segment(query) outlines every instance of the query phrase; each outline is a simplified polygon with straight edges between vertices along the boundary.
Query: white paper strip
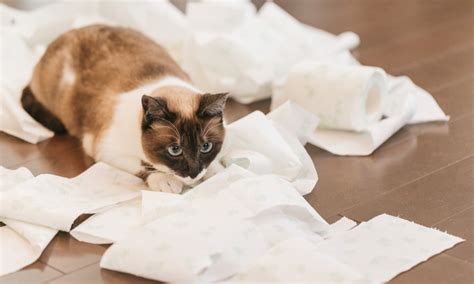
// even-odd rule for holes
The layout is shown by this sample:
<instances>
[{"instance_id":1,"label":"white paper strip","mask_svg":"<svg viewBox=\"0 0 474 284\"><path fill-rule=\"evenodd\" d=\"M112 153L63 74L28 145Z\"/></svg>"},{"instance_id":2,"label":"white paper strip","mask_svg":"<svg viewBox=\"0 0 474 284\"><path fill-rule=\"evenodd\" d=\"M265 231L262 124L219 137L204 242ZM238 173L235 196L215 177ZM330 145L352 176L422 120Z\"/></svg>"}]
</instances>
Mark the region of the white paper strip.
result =
<instances>
[{"instance_id":1,"label":"white paper strip","mask_svg":"<svg viewBox=\"0 0 474 284\"><path fill-rule=\"evenodd\" d=\"M14 272L32 263L38 259L45 248L56 234L57 230L13 220L4 218L0 219L6 226L0 227L0 276ZM28 180L33 179L31 172L25 168L20 168L16 170L11 170L0 167L0 192L14 191L16 186Z\"/></svg>"},{"instance_id":2,"label":"white paper strip","mask_svg":"<svg viewBox=\"0 0 474 284\"><path fill-rule=\"evenodd\" d=\"M303 238L293 238L279 244L268 251L260 258L246 271L233 277L228 283L270 282L291 283L371 283L371 281L365 278L356 270L340 262L329 255L320 252L315 249L315 244Z\"/></svg>"},{"instance_id":3,"label":"white paper strip","mask_svg":"<svg viewBox=\"0 0 474 284\"><path fill-rule=\"evenodd\" d=\"M118 205L104 212L99 213L89 218L73 229L70 233L74 238L80 241L95 244L110 244L127 237L128 235L142 227L142 217L141 200L138 199Z\"/></svg>"},{"instance_id":4,"label":"white paper strip","mask_svg":"<svg viewBox=\"0 0 474 284\"><path fill-rule=\"evenodd\" d=\"M65 231L69 231L74 220L82 214L95 213L101 209L139 196L142 189L147 189L140 179L102 163L98 163L79 176L73 179L68 179L51 175L41 175L20 184L12 191L2 192L0 196L0 216L46 226L52 228Z\"/></svg>"},{"instance_id":5,"label":"white paper strip","mask_svg":"<svg viewBox=\"0 0 474 284\"><path fill-rule=\"evenodd\" d=\"M294 105L288 104L281 107L274 113L267 117L260 112L254 112L231 124L226 127L226 140L221 154L222 160L224 165L236 164L256 174L276 174L293 183L297 189L302 194L306 194L312 191L318 179L317 172L311 159L302 145L292 133L286 130L287 124L280 125L278 122L283 117L292 115L296 116L291 126L299 130L299 137L304 140L309 132L314 130L316 123L316 119L306 112L301 112L297 113L298 108L293 107Z\"/></svg>"},{"instance_id":6,"label":"white paper strip","mask_svg":"<svg viewBox=\"0 0 474 284\"><path fill-rule=\"evenodd\" d=\"M337 235L323 242L316 244L316 251L326 254L351 267L369 279L379 283L388 281L400 273L405 271L435 255L463 241L462 239L437 230L418 225L412 222L384 214L376 217L367 222L363 223L351 230Z\"/></svg>"},{"instance_id":7,"label":"white paper strip","mask_svg":"<svg viewBox=\"0 0 474 284\"><path fill-rule=\"evenodd\" d=\"M258 176L234 165L181 196L156 192L143 192L143 215L147 224L143 230L115 243L106 253L101 263L102 267L130 273L163 281L215 281L229 277L245 269L247 264L275 244L301 234L316 240L323 240L316 234L329 232L329 226L319 215L301 196L291 183L275 175ZM138 257L152 263L150 267L133 264ZM144 246L163 247L167 249L156 251ZM181 263L170 266L168 262L178 261Z\"/></svg>"},{"instance_id":8,"label":"white paper strip","mask_svg":"<svg viewBox=\"0 0 474 284\"><path fill-rule=\"evenodd\" d=\"M382 283L386 282L403 272L462 241L460 238L395 217L383 214L350 230L335 235L324 241L309 241L303 238L294 238L280 243L268 251L244 272L234 276L230 282L249 281L301 282L316 283Z\"/></svg>"},{"instance_id":9,"label":"white paper strip","mask_svg":"<svg viewBox=\"0 0 474 284\"><path fill-rule=\"evenodd\" d=\"M0 228L0 252L1 257L0 264L0 276L17 271L26 266L36 261L53 238L58 231L56 230L41 226L33 225L26 223L13 220L9 220L3 219L2 221L7 225Z\"/></svg>"}]
</instances>

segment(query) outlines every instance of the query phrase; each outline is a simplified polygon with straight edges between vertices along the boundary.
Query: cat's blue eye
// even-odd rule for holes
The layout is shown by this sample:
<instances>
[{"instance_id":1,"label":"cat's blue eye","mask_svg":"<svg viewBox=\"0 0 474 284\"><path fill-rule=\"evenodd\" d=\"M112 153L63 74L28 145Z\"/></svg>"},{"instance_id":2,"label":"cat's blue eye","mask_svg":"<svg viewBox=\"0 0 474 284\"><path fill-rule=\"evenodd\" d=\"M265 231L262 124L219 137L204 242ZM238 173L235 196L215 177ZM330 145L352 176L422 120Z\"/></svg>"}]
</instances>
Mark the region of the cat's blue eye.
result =
<instances>
[{"instance_id":1,"label":"cat's blue eye","mask_svg":"<svg viewBox=\"0 0 474 284\"><path fill-rule=\"evenodd\" d=\"M176 145L174 145L169 147L168 148L168 153L172 156L178 156L182 154L182 150L180 146Z\"/></svg>"},{"instance_id":2,"label":"cat's blue eye","mask_svg":"<svg viewBox=\"0 0 474 284\"><path fill-rule=\"evenodd\" d=\"M201 146L200 152L201 151L203 153L208 153L212 150L213 146L212 142L207 142L205 143Z\"/></svg>"}]
</instances>

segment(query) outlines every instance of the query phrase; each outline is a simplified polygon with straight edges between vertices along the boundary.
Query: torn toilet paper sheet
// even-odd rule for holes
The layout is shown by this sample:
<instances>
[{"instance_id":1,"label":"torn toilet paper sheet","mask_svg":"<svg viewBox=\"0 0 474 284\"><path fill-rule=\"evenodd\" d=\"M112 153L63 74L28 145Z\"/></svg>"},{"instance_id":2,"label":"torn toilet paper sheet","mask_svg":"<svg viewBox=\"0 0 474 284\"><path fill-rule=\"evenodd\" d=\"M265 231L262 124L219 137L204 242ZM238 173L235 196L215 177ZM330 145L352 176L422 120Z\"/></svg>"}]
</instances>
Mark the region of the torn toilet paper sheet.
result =
<instances>
[{"instance_id":1,"label":"torn toilet paper sheet","mask_svg":"<svg viewBox=\"0 0 474 284\"><path fill-rule=\"evenodd\" d=\"M7 225L0 228L0 249L1 253L0 268L0 276L17 271L37 260L58 231L56 230L45 227L12 220L3 219L2 221Z\"/></svg>"},{"instance_id":2,"label":"torn toilet paper sheet","mask_svg":"<svg viewBox=\"0 0 474 284\"><path fill-rule=\"evenodd\" d=\"M38 54L31 50L24 41L13 31L4 28L0 28L2 35L2 43L0 47L1 64L0 91L0 130L31 143L35 143L53 136L54 133L44 127L36 121L24 111L20 104L20 97L23 89L27 84L31 76L34 64L38 58Z\"/></svg>"},{"instance_id":3,"label":"torn toilet paper sheet","mask_svg":"<svg viewBox=\"0 0 474 284\"><path fill-rule=\"evenodd\" d=\"M449 120L449 116L446 115L431 95L426 91L415 84L406 76L397 76L399 77L389 76L389 88L392 90L389 94L393 102L388 104L388 106L393 106L397 103L404 100L398 100L397 97L402 97L407 94L413 94L415 98L415 104L416 110L414 114L408 122L408 124L415 124L419 123L440 121L441 122ZM386 110L387 114L389 115L391 111Z\"/></svg>"},{"instance_id":4,"label":"torn toilet paper sheet","mask_svg":"<svg viewBox=\"0 0 474 284\"><path fill-rule=\"evenodd\" d=\"M92 216L73 229L70 233L74 238L80 241L95 244L111 244L125 237L142 226L142 217L141 200L137 199L117 205L110 209L96 214Z\"/></svg>"},{"instance_id":5,"label":"torn toilet paper sheet","mask_svg":"<svg viewBox=\"0 0 474 284\"><path fill-rule=\"evenodd\" d=\"M238 167L231 165L228 169L188 191L183 195L179 195L160 192L144 191L141 192L141 200L132 200L116 206L109 210L94 215L83 222L71 231L71 235L75 238L80 241L97 244L108 244L116 242L122 238L127 237L129 233L165 214L169 211L175 210L177 206L182 206L187 202L197 197L201 198L216 195L223 185L245 177L251 177L255 175ZM226 202L220 202L222 206L227 207ZM121 220L119 223L115 220Z\"/></svg>"},{"instance_id":6,"label":"torn toilet paper sheet","mask_svg":"<svg viewBox=\"0 0 474 284\"><path fill-rule=\"evenodd\" d=\"M68 179L52 175L41 175L17 185L14 190L1 192L0 199L1 206L0 211L0 217L13 219L30 223L37 224L64 231L69 231L75 219L84 214L96 213L102 209L138 197L141 190L147 188L141 179L102 163L97 163L82 174L75 178Z\"/></svg>"},{"instance_id":7,"label":"torn toilet paper sheet","mask_svg":"<svg viewBox=\"0 0 474 284\"><path fill-rule=\"evenodd\" d=\"M268 282L276 282L293 283L297 282L306 283L371 283L371 281L363 277L357 270L338 261L329 255L317 251L315 247L315 243L303 238L294 238L280 243L269 250L245 271L231 278L227 283Z\"/></svg>"},{"instance_id":8,"label":"torn toilet paper sheet","mask_svg":"<svg viewBox=\"0 0 474 284\"><path fill-rule=\"evenodd\" d=\"M56 234L57 230L52 229L45 227L9 219L4 218L0 218L0 221L6 225L0 228L0 250L1 254L0 265L0 276L14 272L32 263L38 259L45 248ZM20 168L16 170L11 170L0 167L0 192L15 190L15 186L30 179L34 178L30 171L25 168Z\"/></svg>"},{"instance_id":9,"label":"torn toilet paper sheet","mask_svg":"<svg viewBox=\"0 0 474 284\"><path fill-rule=\"evenodd\" d=\"M237 166L231 166L221 174L232 181L218 175L203 183L197 189L180 196L156 192L144 192L142 204L144 216L148 219L143 228L118 241L106 251L101 261L101 267L166 282L204 282L219 281L237 275L234 280L259 281L290 281L303 280L312 282L335 279L348 283L360 280L364 283L387 281L404 271L461 241L459 238L388 215L381 215L368 222L351 229L355 224L346 218L331 226L312 214L291 184L276 176L257 176ZM314 273L314 263L322 263L328 273ZM300 246L290 242L296 238ZM375 261L383 257L388 261ZM285 269L273 269L284 265ZM373 245L381 247L374 249Z\"/></svg>"},{"instance_id":10,"label":"torn toilet paper sheet","mask_svg":"<svg viewBox=\"0 0 474 284\"><path fill-rule=\"evenodd\" d=\"M323 242L316 244L317 251L330 255L341 262L352 267L375 282L386 282L400 273L410 269L417 264L425 261L432 256L452 247L465 240L440 231L422 226L409 221L383 214L363 223L351 230L340 234Z\"/></svg>"},{"instance_id":11,"label":"torn toilet paper sheet","mask_svg":"<svg viewBox=\"0 0 474 284\"><path fill-rule=\"evenodd\" d=\"M328 232L330 227L319 215L301 196L291 183L275 175L257 175L235 165L233 165L181 196L157 192L143 192L142 210L146 225L137 233L116 242L106 253L101 262L102 267L164 281L188 281L193 280L214 281L226 278L244 269L245 265L276 243L291 238L302 235L321 240L320 234ZM140 265L135 261L139 258L150 265ZM173 265L172 260L181 260ZM118 258L119 254L125 257Z\"/></svg>"},{"instance_id":12,"label":"torn toilet paper sheet","mask_svg":"<svg viewBox=\"0 0 474 284\"><path fill-rule=\"evenodd\" d=\"M294 282L294 281L344 283L381 283L386 282L403 272L462 241L460 238L395 217L383 214L350 230L323 241L315 243L301 238L291 239L276 246L269 250L246 271L231 279L237 281L263 281Z\"/></svg>"},{"instance_id":13,"label":"torn toilet paper sheet","mask_svg":"<svg viewBox=\"0 0 474 284\"><path fill-rule=\"evenodd\" d=\"M297 137L304 140L313 132L317 124L317 118L293 104L286 104L268 116L258 111L252 113L226 126L226 140L220 155L224 165L236 164L256 174L273 174L278 175L293 183L302 195L311 192L318 180L317 172L311 159ZM294 115L291 126L279 123L289 115ZM293 130L286 130L290 127L298 129L298 133ZM292 132L298 135L293 137Z\"/></svg>"},{"instance_id":14,"label":"torn toilet paper sheet","mask_svg":"<svg viewBox=\"0 0 474 284\"><path fill-rule=\"evenodd\" d=\"M297 138L301 145L305 145L313 134L319 123L319 119L313 114L305 110L305 109L291 101L287 101L277 108L268 113L266 116L279 126L283 128L287 132L286 134Z\"/></svg>"}]
</instances>

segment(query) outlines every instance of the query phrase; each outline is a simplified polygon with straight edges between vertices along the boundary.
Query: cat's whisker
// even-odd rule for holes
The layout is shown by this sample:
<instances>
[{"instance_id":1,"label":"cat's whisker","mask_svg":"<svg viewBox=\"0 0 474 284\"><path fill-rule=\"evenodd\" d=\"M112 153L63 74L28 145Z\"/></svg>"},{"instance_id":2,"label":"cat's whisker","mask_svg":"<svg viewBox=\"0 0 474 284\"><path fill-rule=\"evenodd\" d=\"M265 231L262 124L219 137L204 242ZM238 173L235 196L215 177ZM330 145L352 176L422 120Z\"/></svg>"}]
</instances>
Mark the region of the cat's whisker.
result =
<instances>
[{"instance_id":1,"label":"cat's whisker","mask_svg":"<svg viewBox=\"0 0 474 284\"><path fill-rule=\"evenodd\" d=\"M175 127L173 128L169 126L165 125L156 125L158 126L153 126L154 129L161 128L167 128L169 129L176 134L176 137L179 137L179 133L177 131Z\"/></svg>"},{"instance_id":2,"label":"cat's whisker","mask_svg":"<svg viewBox=\"0 0 474 284\"><path fill-rule=\"evenodd\" d=\"M210 127L206 127L207 130L202 134L202 136L206 136L208 132L215 128L216 128L222 125L222 122L221 122L217 124L214 124L214 125Z\"/></svg>"},{"instance_id":3,"label":"cat's whisker","mask_svg":"<svg viewBox=\"0 0 474 284\"><path fill-rule=\"evenodd\" d=\"M217 119L214 118L212 119L210 119L212 120L208 122L208 123L202 132L202 133L206 133L207 130L210 126L215 125L213 121ZM221 122L220 120L218 124L222 124L222 120Z\"/></svg>"},{"instance_id":4,"label":"cat's whisker","mask_svg":"<svg viewBox=\"0 0 474 284\"><path fill-rule=\"evenodd\" d=\"M165 119L160 118L159 120L164 122L170 125L173 130L174 130L175 133L179 138L180 134L179 136L179 131L174 124L169 121Z\"/></svg>"}]
</instances>

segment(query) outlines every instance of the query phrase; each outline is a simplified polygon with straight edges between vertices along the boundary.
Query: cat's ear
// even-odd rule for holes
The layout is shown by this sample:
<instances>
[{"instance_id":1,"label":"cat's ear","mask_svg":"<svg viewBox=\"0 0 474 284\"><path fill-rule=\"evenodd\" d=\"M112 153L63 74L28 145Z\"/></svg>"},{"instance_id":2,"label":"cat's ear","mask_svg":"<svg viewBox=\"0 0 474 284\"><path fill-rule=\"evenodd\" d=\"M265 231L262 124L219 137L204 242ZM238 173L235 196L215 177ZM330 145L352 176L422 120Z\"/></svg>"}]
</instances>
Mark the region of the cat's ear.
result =
<instances>
[{"instance_id":1,"label":"cat's ear","mask_svg":"<svg viewBox=\"0 0 474 284\"><path fill-rule=\"evenodd\" d=\"M206 117L221 116L223 113L227 99L229 94L227 93L221 93L217 94L203 94L200 99L200 102L197 114L201 117Z\"/></svg>"},{"instance_id":2,"label":"cat's ear","mask_svg":"<svg viewBox=\"0 0 474 284\"><path fill-rule=\"evenodd\" d=\"M148 125L156 120L163 119L169 119L170 113L168 110L166 102L163 98L147 96L148 95L143 95L141 100L143 109L143 124Z\"/></svg>"}]
</instances>

